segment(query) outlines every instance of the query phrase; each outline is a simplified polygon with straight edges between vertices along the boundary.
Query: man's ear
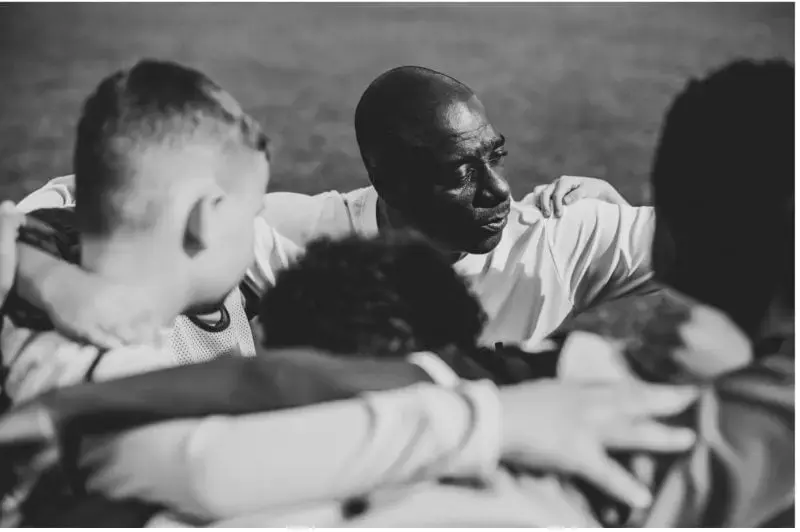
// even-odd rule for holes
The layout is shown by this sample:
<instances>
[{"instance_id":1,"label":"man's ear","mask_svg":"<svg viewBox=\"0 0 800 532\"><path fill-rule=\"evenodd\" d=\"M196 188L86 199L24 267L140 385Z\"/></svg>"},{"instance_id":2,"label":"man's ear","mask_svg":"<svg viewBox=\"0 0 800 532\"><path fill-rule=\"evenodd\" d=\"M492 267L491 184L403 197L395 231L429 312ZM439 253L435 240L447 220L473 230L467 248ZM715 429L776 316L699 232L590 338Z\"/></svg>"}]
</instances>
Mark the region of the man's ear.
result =
<instances>
[{"instance_id":1,"label":"man's ear","mask_svg":"<svg viewBox=\"0 0 800 532\"><path fill-rule=\"evenodd\" d=\"M185 252L190 256L193 256L210 246L211 234L213 226L212 222L215 209L221 199L222 198L209 195L202 195L193 202L190 208L185 226L183 243Z\"/></svg>"},{"instance_id":2,"label":"man's ear","mask_svg":"<svg viewBox=\"0 0 800 532\"><path fill-rule=\"evenodd\" d=\"M383 201L393 208L402 210L409 205L409 198L413 197L407 173L411 170L402 162L398 162L394 164L384 164L380 171L375 170L370 175L370 179L374 187Z\"/></svg>"}]
</instances>

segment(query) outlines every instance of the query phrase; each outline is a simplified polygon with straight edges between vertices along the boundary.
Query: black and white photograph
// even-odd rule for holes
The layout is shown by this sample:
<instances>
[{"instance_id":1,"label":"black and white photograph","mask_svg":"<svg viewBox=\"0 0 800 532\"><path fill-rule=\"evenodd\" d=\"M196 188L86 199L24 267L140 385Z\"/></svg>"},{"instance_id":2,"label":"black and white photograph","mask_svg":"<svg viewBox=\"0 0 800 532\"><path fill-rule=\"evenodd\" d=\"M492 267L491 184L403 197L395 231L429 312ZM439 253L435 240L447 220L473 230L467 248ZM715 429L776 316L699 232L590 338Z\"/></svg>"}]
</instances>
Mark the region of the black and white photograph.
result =
<instances>
[{"instance_id":1,"label":"black and white photograph","mask_svg":"<svg viewBox=\"0 0 800 532\"><path fill-rule=\"evenodd\" d=\"M0 528L795 528L795 69L795 2L0 2Z\"/></svg>"}]
</instances>

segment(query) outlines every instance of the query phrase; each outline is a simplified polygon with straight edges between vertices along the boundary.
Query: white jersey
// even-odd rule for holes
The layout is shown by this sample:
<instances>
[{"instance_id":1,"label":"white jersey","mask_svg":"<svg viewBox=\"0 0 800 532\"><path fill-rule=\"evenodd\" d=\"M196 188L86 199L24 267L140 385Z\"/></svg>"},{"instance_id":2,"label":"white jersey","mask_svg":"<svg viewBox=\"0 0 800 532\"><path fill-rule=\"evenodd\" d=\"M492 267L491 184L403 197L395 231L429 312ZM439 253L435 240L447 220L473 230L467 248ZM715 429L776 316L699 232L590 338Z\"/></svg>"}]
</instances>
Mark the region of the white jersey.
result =
<instances>
[{"instance_id":1,"label":"white jersey","mask_svg":"<svg viewBox=\"0 0 800 532\"><path fill-rule=\"evenodd\" d=\"M255 356L255 347L249 322L243 305L242 294L236 289L225 298L223 309L207 316L190 318L184 315L177 317L170 332L170 345L179 363L186 364L211 360L222 354L249 356ZM227 325L219 331L214 328L216 324Z\"/></svg>"},{"instance_id":2,"label":"white jersey","mask_svg":"<svg viewBox=\"0 0 800 532\"><path fill-rule=\"evenodd\" d=\"M561 218L546 218L533 206L512 202L511 213L500 243L492 252L482 255L468 255L454 265L457 271L466 277L490 318L481 341L489 346L497 342L516 343L529 350L558 327L574 311L583 309L596 302L626 295L645 284L651 277L650 252L655 220L653 208L612 205L594 200L583 200L568 207ZM264 214L267 224L302 248L311 240L323 236L335 238L353 234L369 237L377 235L377 193L371 186L346 193L328 192L314 196L289 193L266 194Z\"/></svg>"}]
</instances>

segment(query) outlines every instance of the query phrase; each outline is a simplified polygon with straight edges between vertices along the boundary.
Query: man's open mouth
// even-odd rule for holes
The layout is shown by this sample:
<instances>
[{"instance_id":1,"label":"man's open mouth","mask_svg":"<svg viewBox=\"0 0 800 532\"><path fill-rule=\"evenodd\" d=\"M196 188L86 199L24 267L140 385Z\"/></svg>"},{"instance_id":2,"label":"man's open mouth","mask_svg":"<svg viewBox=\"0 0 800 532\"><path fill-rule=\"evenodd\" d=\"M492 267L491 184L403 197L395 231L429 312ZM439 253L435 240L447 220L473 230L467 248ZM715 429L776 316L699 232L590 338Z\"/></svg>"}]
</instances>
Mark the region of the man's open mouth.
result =
<instances>
[{"instance_id":1,"label":"man's open mouth","mask_svg":"<svg viewBox=\"0 0 800 532\"><path fill-rule=\"evenodd\" d=\"M494 233L502 231L505 227L507 223L508 219L508 212L506 212L501 215L496 216L490 219L485 223L481 225L481 229L487 232Z\"/></svg>"}]
</instances>

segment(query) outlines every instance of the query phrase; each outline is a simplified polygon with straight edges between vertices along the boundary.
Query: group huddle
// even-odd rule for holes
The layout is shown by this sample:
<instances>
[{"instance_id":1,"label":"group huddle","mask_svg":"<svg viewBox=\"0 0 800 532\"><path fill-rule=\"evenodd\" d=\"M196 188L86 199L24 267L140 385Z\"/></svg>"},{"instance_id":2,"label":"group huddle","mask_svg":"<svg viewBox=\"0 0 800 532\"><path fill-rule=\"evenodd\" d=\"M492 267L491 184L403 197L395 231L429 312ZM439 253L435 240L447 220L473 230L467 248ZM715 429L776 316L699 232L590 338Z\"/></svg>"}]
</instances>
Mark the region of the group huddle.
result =
<instances>
[{"instance_id":1,"label":"group huddle","mask_svg":"<svg viewBox=\"0 0 800 532\"><path fill-rule=\"evenodd\" d=\"M600 527L750 527L771 525L794 509L794 182L793 66L783 61L736 61L686 85L666 112L650 176L655 207L633 207L604 180L564 175L516 202L504 177L505 141L472 89L449 76L423 67L394 67L370 83L355 109L355 134L371 186L316 195L268 192L271 146L260 125L221 87L194 69L167 61L143 60L102 80L83 106L75 137L73 174L52 180L14 206L0 206L0 278L4 284L0 434L1 526ZM622 338L569 325L584 312L624 298L637 331ZM658 302L644 315L632 309L643 296Z\"/></svg>"}]
</instances>

